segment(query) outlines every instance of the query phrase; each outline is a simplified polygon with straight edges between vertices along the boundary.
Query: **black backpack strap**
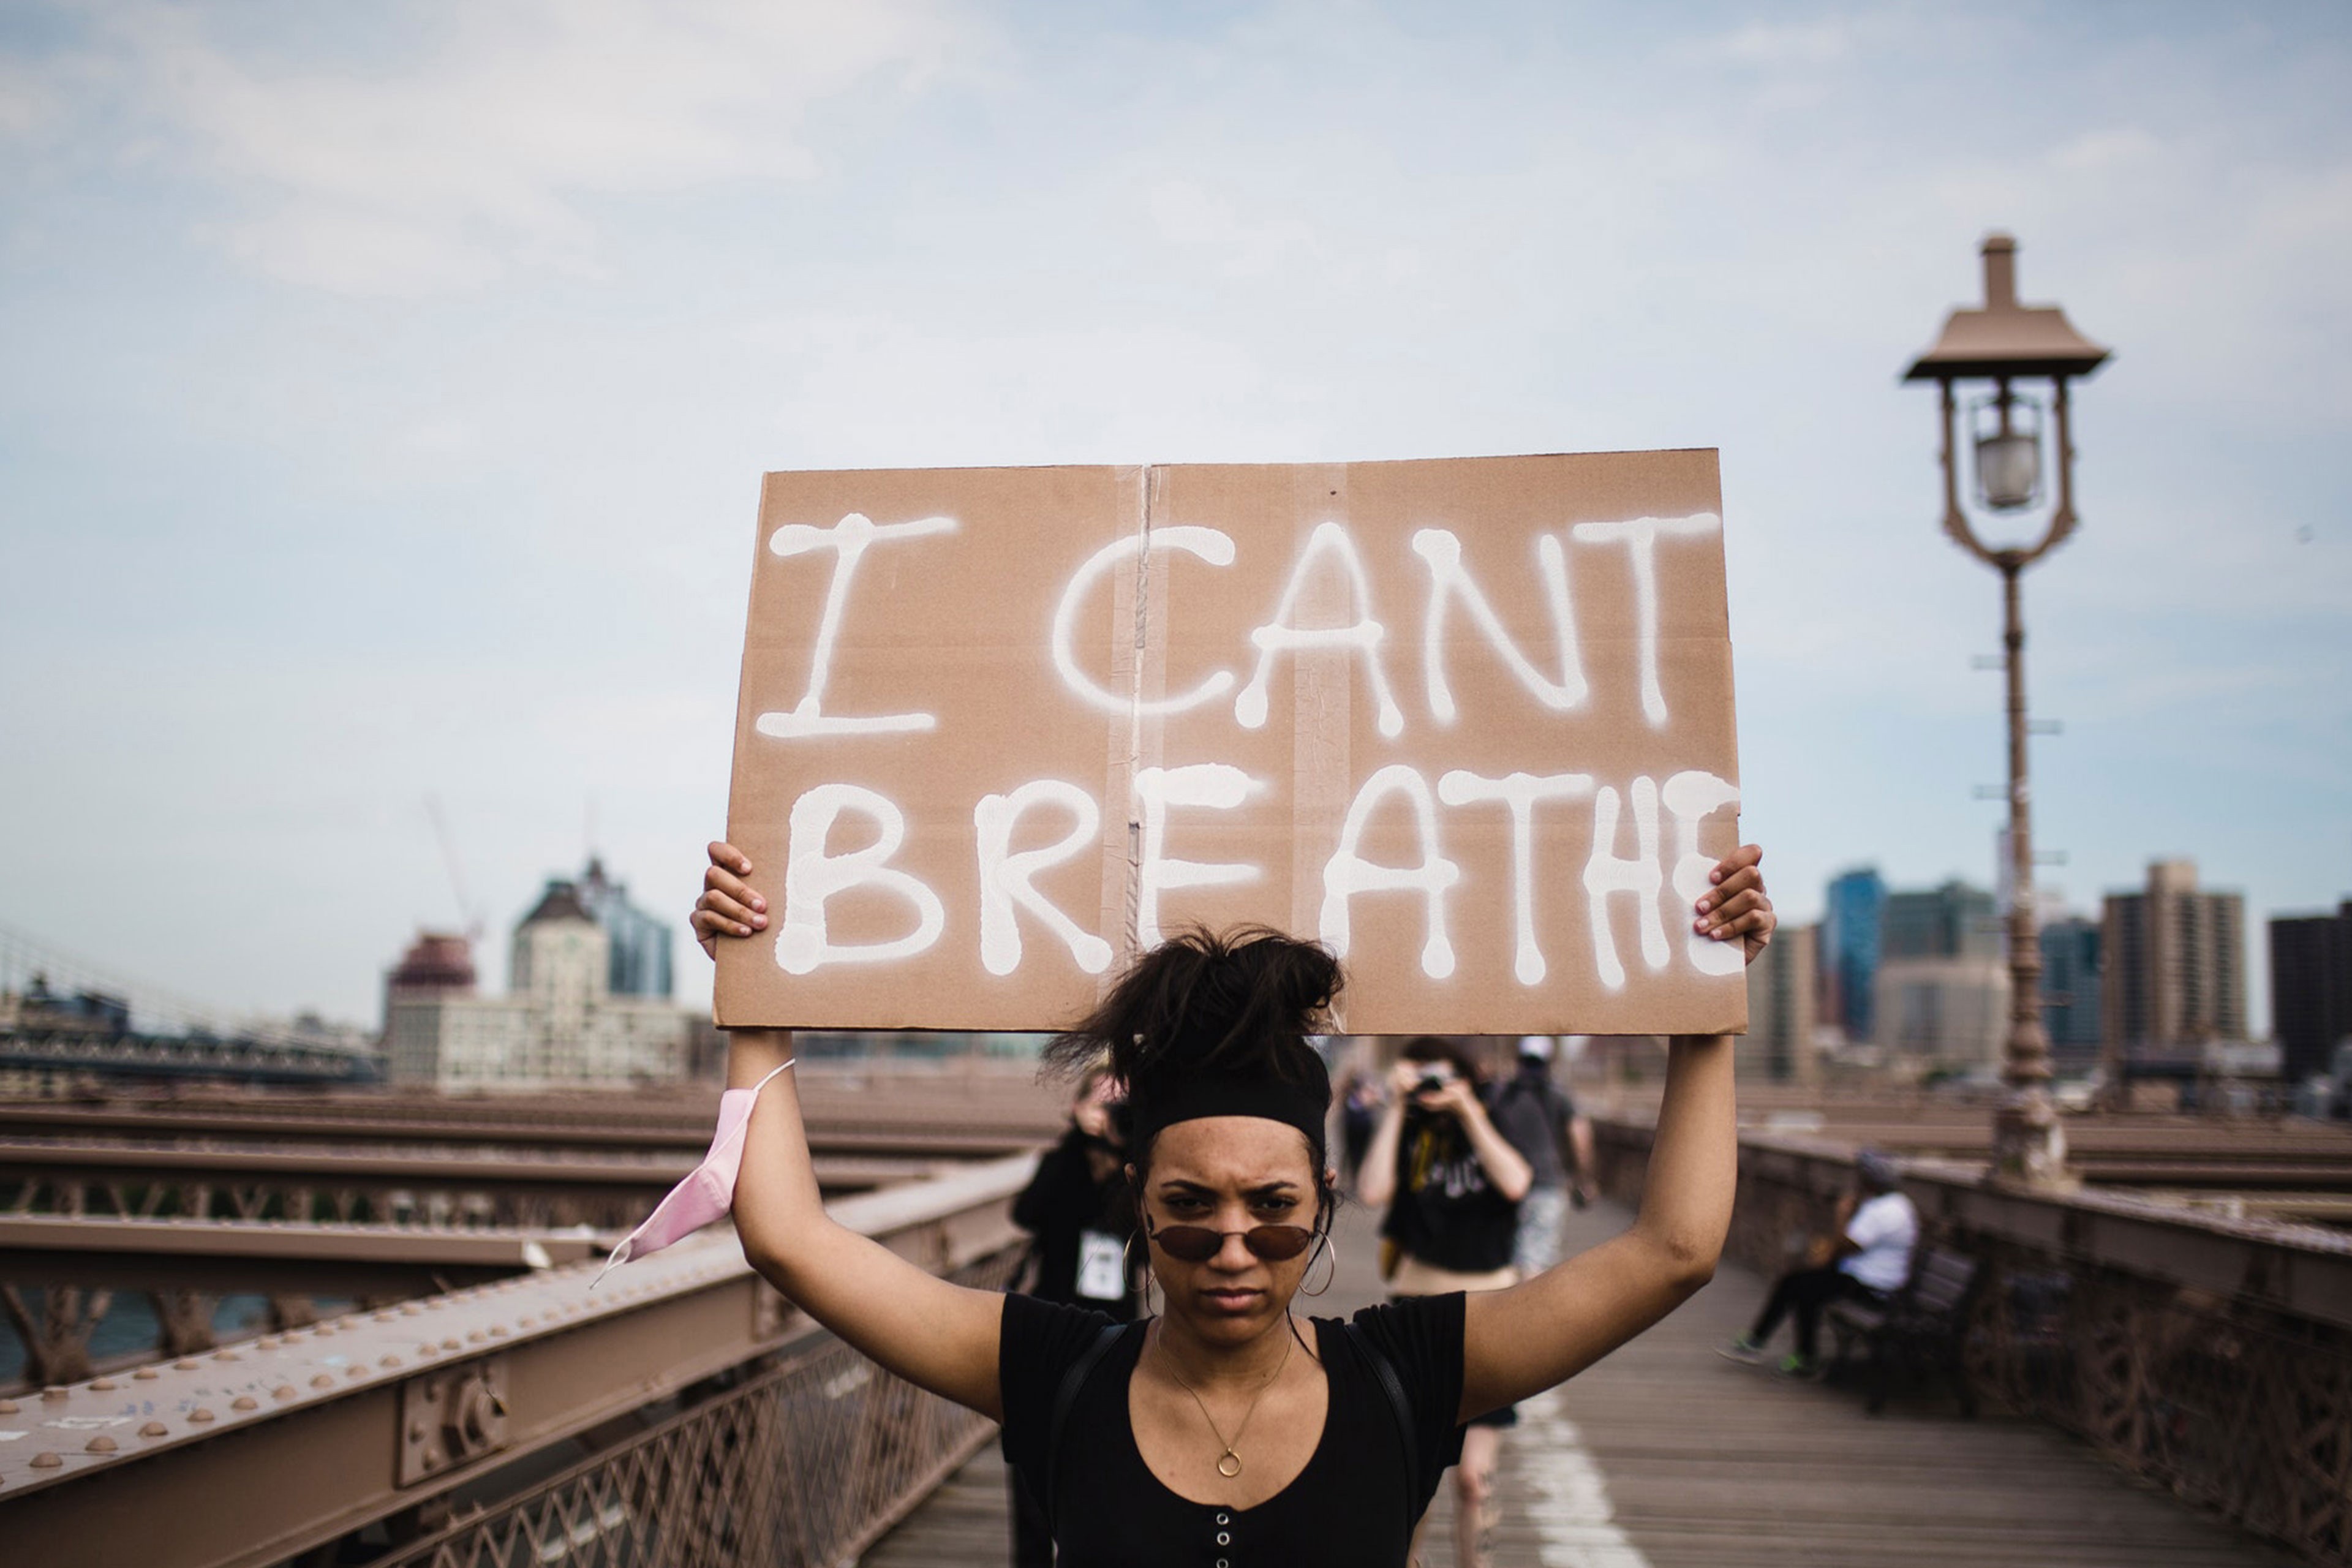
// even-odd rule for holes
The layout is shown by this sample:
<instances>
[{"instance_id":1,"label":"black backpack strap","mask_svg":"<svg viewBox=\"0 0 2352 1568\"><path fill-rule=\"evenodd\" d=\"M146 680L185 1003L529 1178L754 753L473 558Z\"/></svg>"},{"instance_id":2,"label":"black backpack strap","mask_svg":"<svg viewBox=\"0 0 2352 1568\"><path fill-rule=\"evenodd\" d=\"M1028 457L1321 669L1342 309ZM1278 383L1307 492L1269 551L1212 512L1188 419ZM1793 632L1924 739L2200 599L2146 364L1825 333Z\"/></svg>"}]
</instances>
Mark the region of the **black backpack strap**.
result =
<instances>
[{"instance_id":1,"label":"black backpack strap","mask_svg":"<svg viewBox=\"0 0 2352 1568\"><path fill-rule=\"evenodd\" d=\"M1056 1520L1055 1502L1065 1430L1069 1415L1082 1390L1114 1345L1131 1325L1113 1322L1106 1325L1067 1368L1056 1389L1048 1427L1045 1458L1046 1472L1038 1489L1048 1521Z\"/></svg>"},{"instance_id":2,"label":"black backpack strap","mask_svg":"<svg viewBox=\"0 0 2352 1568\"><path fill-rule=\"evenodd\" d=\"M1412 1407L1394 1363L1383 1350L1352 1321L1342 1323L1342 1331L1370 1365L1390 1407L1395 1433L1402 1449L1405 1471L1415 1502L1424 1502L1434 1489L1423 1489L1419 1447Z\"/></svg>"}]
</instances>

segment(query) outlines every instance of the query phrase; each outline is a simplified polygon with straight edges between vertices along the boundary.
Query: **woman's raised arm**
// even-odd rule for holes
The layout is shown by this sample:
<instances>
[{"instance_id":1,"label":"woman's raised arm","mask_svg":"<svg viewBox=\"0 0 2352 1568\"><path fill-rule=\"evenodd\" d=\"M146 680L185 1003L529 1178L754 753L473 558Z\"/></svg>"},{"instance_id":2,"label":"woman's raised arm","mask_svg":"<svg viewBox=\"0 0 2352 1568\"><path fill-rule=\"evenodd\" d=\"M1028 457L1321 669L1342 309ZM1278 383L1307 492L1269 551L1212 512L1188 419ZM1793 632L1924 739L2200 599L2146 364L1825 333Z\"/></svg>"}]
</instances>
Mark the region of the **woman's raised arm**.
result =
<instances>
[{"instance_id":1,"label":"woman's raised arm","mask_svg":"<svg viewBox=\"0 0 2352 1568\"><path fill-rule=\"evenodd\" d=\"M732 1214L747 1258L759 1273L817 1321L886 1368L919 1386L999 1420L1003 1416L998 1379L1002 1296L943 1280L830 1218L823 1207L793 1072L779 1073L761 1092L747 1129ZM754 868L733 846L716 842L692 921L695 935L714 956L717 941L746 936L767 924L766 901L747 881ZM730 1033L728 1086L749 1089L793 1055L790 1031L739 1029Z\"/></svg>"},{"instance_id":2,"label":"woman's raised arm","mask_svg":"<svg viewBox=\"0 0 2352 1568\"><path fill-rule=\"evenodd\" d=\"M1711 1279L1729 1225L1737 1176L1737 1126L1731 1037L1677 1037L1671 1042L1667 1077L1640 1212L1630 1229L1508 1290L1471 1295L1466 1302L1463 1414L1465 1419L1557 1385L1663 1318ZM1718 941L1743 941L1749 962L1767 945L1776 921L1758 868L1762 851L1748 845L1717 865L1713 886L1695 910L1695 928Z\"/></svg>"}]
</instances>

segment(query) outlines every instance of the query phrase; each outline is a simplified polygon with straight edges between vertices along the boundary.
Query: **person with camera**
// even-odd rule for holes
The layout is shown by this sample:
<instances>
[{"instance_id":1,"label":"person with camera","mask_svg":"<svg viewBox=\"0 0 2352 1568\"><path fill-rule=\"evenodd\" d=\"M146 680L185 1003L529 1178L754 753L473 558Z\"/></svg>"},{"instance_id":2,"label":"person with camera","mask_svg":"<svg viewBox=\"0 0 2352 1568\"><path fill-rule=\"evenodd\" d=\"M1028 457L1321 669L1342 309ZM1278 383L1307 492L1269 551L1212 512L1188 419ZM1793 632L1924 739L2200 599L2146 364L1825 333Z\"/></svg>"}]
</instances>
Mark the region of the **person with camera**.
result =
<instances>
[{"instance_id":1,"label":"person with camera","mask_svg":"<svg viewBox=\"0 0 2352 1568\"><path fill-rule=\"evenodd\" d=\"M1359 1194L1369 1205L1385 1206L1383 1274L1394 1300L1508 1289L1521 1280L1514 1263L1519 1203L1532 1185L1533 1162L1501 1131L1489 1110L1477 1062L1458 1042L1425 1035L1407 1042L1391 1074L1390 1100L1364 1158ZM1492 1528L1494 1472L1503 1430L1517 1422L1516 1408L1507 1405L1478 1415L1466 1426L1454 1474L1456 1563L1467 1568L1486 1563Z\"/></svg>"}]
</instances>

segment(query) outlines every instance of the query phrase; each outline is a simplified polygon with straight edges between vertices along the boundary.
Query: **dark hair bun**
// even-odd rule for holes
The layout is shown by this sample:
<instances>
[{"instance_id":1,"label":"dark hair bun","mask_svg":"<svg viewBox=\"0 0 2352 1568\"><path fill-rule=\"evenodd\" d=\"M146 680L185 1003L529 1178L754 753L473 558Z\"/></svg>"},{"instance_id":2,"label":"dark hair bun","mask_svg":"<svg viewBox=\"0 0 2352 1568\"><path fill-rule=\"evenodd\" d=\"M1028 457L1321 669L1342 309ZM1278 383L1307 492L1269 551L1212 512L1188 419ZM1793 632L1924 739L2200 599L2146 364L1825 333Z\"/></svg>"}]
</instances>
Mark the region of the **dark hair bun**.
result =
<instances>
[{"instance_id":1,"label":"dark hair bun","mask_svg":"<svg viewBox=\"0 0 2352 1568\"><path fill-rule=\"evenodd\" d=\"M1171 1078L1204 1074L1308 1084L1321 1077L1320 1063L1302 1037L1320 1030L1344 980L1339 961L1325 948L1259 925L1219 934L1194 928L1180 932L1139 957L1092 1014L1054 1040L1045 1052L1049 1065L1077 1071L1107 1052L1111 1070L1135 1095L1147 1096Z\"/></svg>"}]
</instances>

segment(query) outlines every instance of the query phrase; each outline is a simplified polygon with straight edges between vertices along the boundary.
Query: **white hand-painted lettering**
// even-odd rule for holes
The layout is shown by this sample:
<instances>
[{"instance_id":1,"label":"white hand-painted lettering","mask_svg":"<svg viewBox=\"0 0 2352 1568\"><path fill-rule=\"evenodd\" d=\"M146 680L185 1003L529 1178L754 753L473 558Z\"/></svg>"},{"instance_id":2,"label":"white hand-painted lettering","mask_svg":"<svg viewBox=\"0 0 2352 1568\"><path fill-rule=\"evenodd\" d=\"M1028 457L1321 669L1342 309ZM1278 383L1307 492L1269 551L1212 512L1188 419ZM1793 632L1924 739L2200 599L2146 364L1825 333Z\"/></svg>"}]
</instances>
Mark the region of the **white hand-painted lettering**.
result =
<instances>
[{"instance_id":1,"label":"white hand-painted lettering","mask_svg":"<svg viewBox=\"0 0 2352 1568\"><path fill-rule=\"evenodd\" d=\"M1539 800L1578 800L1591 796L1595 783L1589 773L1567 773L1541 776L1517 772L1497 780L1458 769L1444 773L1438 784L1438 797L1450 805L1501 801L1508 806L1512 836L1512 882L1515 941L1514 974L1522 985L1536 986L1547 976L1548 965L1535 933L1532 811Z\"/></svg>"},{"instance_id":2,"label":"white hand-painted lettering","mask_svg":"<svg viewBox=\"0 0 2352 1568\"><path fill-rule=\"evenodd\" d=\"M1241 805L1260 785L1240 768L1222 763L1197 763L1173 768L1148 767L1137 771L1134 786L1142 815L1140 862L1137 871L1137 941L1146 949L1160 943L1160 904L1163 893L1173 889L1238 885L1259 879L1261 868L1244 863L1205 863L1170 859L1165 856L1168 812L1174 805L1231 810Z\"/></svg>"},{"instance_id":3,"label":"white hand-painted lettering","mask_svg":"<svg viewBox=\"0 0 2352 1568\"><path fill-rule=\"evenodd\" d=\"M1232 565L1236 549L1231 536L1213 528L1179 525L1153 529L1147 534L1130 534L1097 552L1072 574L1057 604L1051 629L1051 652L1055 666L1068 689L1080 699L1107 712L1125 715L1133 710L1147 715L1181 712L1215 700L1233 688L1236 678L1228 670L1216 670L1183 695L1130 703L1130 697L1106 689L1080 667L1076 653L1076 626L1086 599L1097 581L1120 562L1149 550L1181 550L1218 567Z\"/></svg>"},{"instance_id":4,"label":"white hand-painted lettering","mask_svg":"<svg viewBox=\"0 0 2352 1568\"><path fill-rule=\"evenodd\" d=\"M1104 973L1112 963L1113 950L1102 938L1085 931L1034 888L1032 878L1099 843L1100 814L1094 798L1078 785L1049 778L1023 784L1007 795L987 795L975 806L980 879L980 950L983 966L993 975L1010 975L1022 963L1023 946L1015 909L1025 909L1066 943L1079 967L1091 975ZM1073 815L1073 827L1063 839L1048 847L1014 852L1010 848L1013 825L1032 805L1057 805Z\"/></svg>"},{"instance_id":5,"label":"white hand-painted lettering","mask_svg":"<svg viewBox=\"0 0 2352 1568\"><path fill-rule=\"evenodd\" d=\"M1359 790L1345 817L1338 847L1323 869L1325 890L1318 932L1338 956L1346 958L1351 941L1350 899L1359 894L1389 890L1416 890L1426 900L1427 935L1420 960L1424 973L1436 980L1450 977L1455 967L1455 956L1446 931L1445 893L1462 879L1459 866L1441 854L1435 803L1427 781L1415 768L1392 763L1375 772ZM1360 858L1360 846L1373 809L1385 795L1403 795L1413 809L1422 847L1422 861L1417 867L1399 868L1374 864Z\"/></svg>"},{"instance_id":6,"label":"white hand-painted lettering","mask_svg":"<svg viewBox=\"0 0 2352 1568\"><path fill-rule=\"evenodd\" d=\"M834 735L920 732L937 729L936 716L925 712L859 717L824 715L821 707L851 582L865 552L876 542L952 532L958 526L953 519L940 516L878 526L862 513L851 512L829 529L793 523L779 527L768 541L770 552L783 559L830 548L836 555L821 618L807 687L793 710L762 712L754 722L759 733L777 738L791 739Z\"/></svg>"},{"instance_id":7,"label":"white hand-painted lettering","mask_svg":"<svg viewBox=\"0 0 2352 1568\"><path fill-rule=\"evenodd\" d=\"M914 875L887 864L905 840L906 820L900 808L887 798L862 786L836 783L816 785L798 797L790 812L784 916L774 944L778 965L791 974L807 974L828 963L884 962L919 954L936 944L945 927L944 909L933 890ZM861 886L893 891L914 904L918 921L908 935L884 942L837 945L829 941L825 903L834 895ZM844 811L860 812L877 822L880 832L874 844L842 856L828 854L827 840L835 821Z\"/></svg>"},{"instance_id":8,"label":"white hand-painted lettering","mask_svg":"<svg viewBox=\"0 0 2352 1568\"><path fill-rule=\"evenodd\" d=\"M1403 717L1391 694L1379 654L1385 629L1373 618L1369 578L1352 538L1340 524L1328 521L1318 525L1295 564L1271 620L1250 633L1259 653L1252 678L1235 700L1235 718L1245 729L1264 728L1268 717L1267 689L1274 660L1278 652L1329 647L1354 649L1363 656L1370 683L1378 707L1378 727L1383 736L1393 739L1402 732ZM1344 626L1303 628L1289 624L1303 587L1320 555L1333 553L1350 576L1357 620Z\"/></svg>"},{"instance_id":9,"label":"white hand-painted lettering","mask_svg":"<svg viewBox=\"0 0 2352 1568\"><path fill-rule=\"evenodd\" d=\"M1672 884L1681 902L1685 918L1695 921L1695 902L1707 890L1716 860L1698 849L1698 826L1703 818L1726 806L1737 806L1740 798L1738 787L1709 773L1688 769L1670 776L1660 792L1663 804L1674 822L1675 837ZM1743 942L1716 940L1686 929L1685 953L1693 966L1703 974L1726 975L1741 973L1746 963Z\"/></svg>"},{"instance_id":10,"label":"white hand-painted lettering","mask_svg":"<svg viewBox=\"0 0 2352 1568\"><path fill-rule=\"evenodd\" d=\"M1630 791L1637 848L1633 858L1618 858L1615 851L1622 797L1614 787L1604 785L1598 789L1591 854L1583 875L1596 967L1602 984L1611 992L1622 991L1627 980L1610 924L1607 899L1613 894L1629 894L1634 897L1643 960L1652 973L1664 968L1670 955L1661 908L1664 878L1659 863L1658 790L1654 779L1643 774L1633 779Z\"/></svg>"},{"instance_id":11,"label":"white hand-painted lettering","mask_svg":"<svg viewBox=\"0 0 2352 1568\"><path fill-rule=\"evenodd\" d=\"M1579 523L1571 531L1579 543L1623 542L1627 548L1635 598L1636 629L1643 708L1649 723L1655 729L1665 725L1668 711L1658 676L1658 604L1655 549L1658 536L1700 536L1720 530L1720 518L1715 513L1703 513L1671 519L1647 517L1622 521Z\"/></svg>"},{"instance_id":12,"label":"white hand-painted lettering","mask_svg":"<svg viewBox=\"0 0 2352 1568\"><path fill-rule=\"evenodd\" d=\"M1440 724L1453 725L1458 711L1444 672L1443 644L1448 601L1457 595L1481 631L1523 685L1545 709L1557 712L1570 711L1583 704L1589 690L1577 648L1564 551L1558 537L1545 532L1537 541L1538 565L1559 647L1560 674L1557 682L1539 671L1510 637L1490 603L1464 566L1461 540L1450 530L1429 528L1415 531L1411 546L1426 563L1432 578L1423 626L1424 679L1432 713Z\"/></svg>"}]
</instances>

